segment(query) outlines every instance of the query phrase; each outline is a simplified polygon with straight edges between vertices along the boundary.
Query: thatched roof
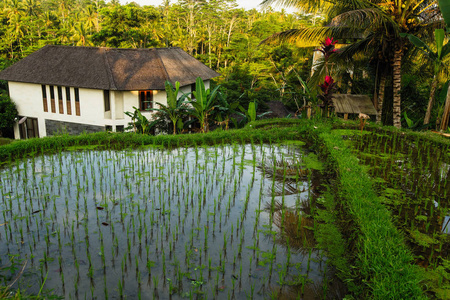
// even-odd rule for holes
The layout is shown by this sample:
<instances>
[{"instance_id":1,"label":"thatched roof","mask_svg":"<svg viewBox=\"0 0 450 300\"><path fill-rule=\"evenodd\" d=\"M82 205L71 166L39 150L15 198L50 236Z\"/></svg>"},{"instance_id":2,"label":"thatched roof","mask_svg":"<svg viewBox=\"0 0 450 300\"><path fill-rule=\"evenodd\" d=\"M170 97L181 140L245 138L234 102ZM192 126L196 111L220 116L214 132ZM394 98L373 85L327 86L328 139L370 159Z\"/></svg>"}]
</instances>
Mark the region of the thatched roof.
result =
<instances>
[{"instance_id":1,"label":"thatched roof","mask_svg":"<svg viewBox=\"0 0 450 300\"><path fill-rule=\"evenodd\" d=\"M88 47L56 46L48 45L35 52L1 72L0 79L11 81L85 88L109 90L164 90L164 84L167 79L174 84L178 80L182 86L193 84L197 77L207 80L221 75L214 71L179 48L124 49Z\"/></svg>"},{"instance_id":2,"label":"thatched roof","mask_svg":"<svg viewBox=\"0 0 450 300\"><path fill-rule=\"evenodd\" d=\"M336 113L340 113L357 114L362 113L368 115L377 115L377 112L370 98L366 95L341 94L334 94L332 99Z\"/></svg>"}]
</instances>

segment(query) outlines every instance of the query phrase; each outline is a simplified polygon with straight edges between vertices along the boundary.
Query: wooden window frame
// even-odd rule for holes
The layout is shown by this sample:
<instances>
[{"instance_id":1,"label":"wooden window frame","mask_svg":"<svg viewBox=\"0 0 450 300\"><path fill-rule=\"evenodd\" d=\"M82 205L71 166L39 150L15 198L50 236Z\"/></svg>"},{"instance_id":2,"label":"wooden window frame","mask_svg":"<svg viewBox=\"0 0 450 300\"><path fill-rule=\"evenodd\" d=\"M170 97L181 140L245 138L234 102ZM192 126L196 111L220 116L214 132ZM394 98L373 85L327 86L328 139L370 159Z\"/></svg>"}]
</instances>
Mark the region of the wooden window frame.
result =
<instances>
[{"instance_id":1,"label":"wooden window frame","mask_svg":"<svg viewBox=\"0 0 450 300\"><path fill-rule=\"evenodd\" d=\"M70 87L65 87L66 96L66 100L67 114L70 115L72 114L71 103Z\"/></svg>"},{"instance_id":2,"label":"wooden window frame","mask_svg":"<svg viewBox=\"0 0 450 300\"><path fill-rule=\"evenodd\" d=\"M153 90L140 90L139 93L139 109L142 111L147 111L152 108L153 108ZM150 97L150 101L149 99Z\"/></svg>"},{"instance_id":3,"label":"wooden window frame","mask_svg":"<svg viewBox=\"0 0 450 300\"><path fill-rule=\"evenodd\" d=\"M80 101L79 92L79 88L74 88L75 102L75 111L77 116L80 116L81 115L80 108Z\"/></svg>"},{"instance_id":4,"label":"wooden window frame","mask_svg":"<svg viewBox=\"0 0 450 300\"><path fill-rule=\"evenodd\" d=\"M194 100L195 100L195 96L194 96L193 92L196 91L196 83L192 83L190 86L191 92L191 99Z\"/></svg>"},{"instance_id":5,"label":"wooden window frame","mask_svg":"<svg viewBox=\"0 0 450 300\"><path fill-rule=\"evenodd\" d=\"M37 137L38 139L39 135L38 119L36 118L27 117L27 119L21 124L19 124L20 139L27 139Z\"/></svg>"},{"instance_id":6,"label":"wooden window frame","mask_svg":"<svg viewBox=\"0 0 450 300\"><path fill-rule=\"evenodd\" d=\"M48 107L47 94L46 85L41 85L42 92L43 104L43 108L44 112L48 112Z\"/></svg>"},{"instance_id":7,"label":"wooden window frame","mask_svg":"<svg viewBox=\"0 0 450 300\"><path fill-rule=\"evenodd\" d=\"M54 86L52 85L49 86L50 92L50 97L51 107L51 111L52 113L56 113L56 109L55 96Z\"/></svg>"},{"instance_id":8,"label":"wooden window frame","mask_svg":"<svg viewBox=\"0 0 450 300\"><path fill-rule=\"evenodd\" d=\"M62 88L61 86L57 86L58 98L58 102L59 112L60 114L64 114L63 97L62 92Z\"/></svg>"},{"instance_id":9,"label":"wooden window frame","mask_svg":"<svg viewBox=\"0 0 450 300\"><path fill-rule=\"evenodd\" d=\"M103 91L104 105L104 111L107 112L111 110L110 92L109 90L105 90Z\"/></svg>"}]
</instances>

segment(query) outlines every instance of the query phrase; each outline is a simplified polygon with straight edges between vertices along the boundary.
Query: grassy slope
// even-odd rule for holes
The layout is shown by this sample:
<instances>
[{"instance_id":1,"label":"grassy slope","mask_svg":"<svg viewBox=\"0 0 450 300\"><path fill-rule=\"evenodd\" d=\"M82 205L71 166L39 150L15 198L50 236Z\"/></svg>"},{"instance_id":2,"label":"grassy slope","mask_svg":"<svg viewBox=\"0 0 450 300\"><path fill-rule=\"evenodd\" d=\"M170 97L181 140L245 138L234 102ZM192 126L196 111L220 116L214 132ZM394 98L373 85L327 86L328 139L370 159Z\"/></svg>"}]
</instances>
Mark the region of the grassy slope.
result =
<instances>
[{"instance_id":1,"label":"grassy slope","mask_svg":"<svg viewBox=\"0 0 450 300\"><path fill-rule=\"evenodd\" d=\"M359 234L356 239L357 251L357 259L356 266L361 280L369 289L371 298L378 299L419 299L424 298L423 293L420 287L419 268L412 264L414 258L405 245L403 238L391 221L391 216L389 212L383 205L373 189L371 180L363 167L359 165L358 160L347 147L340 135L329 132L322 132L320 136L331 158L336 161L339 172L339 198L344 204L358 228Z\"/></svg>"}]
</instances>

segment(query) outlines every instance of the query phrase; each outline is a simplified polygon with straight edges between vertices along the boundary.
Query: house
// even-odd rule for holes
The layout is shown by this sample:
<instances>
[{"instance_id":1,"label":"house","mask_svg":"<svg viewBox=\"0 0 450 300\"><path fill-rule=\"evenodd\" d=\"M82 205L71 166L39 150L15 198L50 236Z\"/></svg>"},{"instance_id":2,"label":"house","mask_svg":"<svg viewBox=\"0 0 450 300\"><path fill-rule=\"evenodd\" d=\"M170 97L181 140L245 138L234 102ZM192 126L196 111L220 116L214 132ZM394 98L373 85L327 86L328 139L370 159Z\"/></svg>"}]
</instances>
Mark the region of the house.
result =
<instances>
[{"instance_id":1,"label":"house","mask_svg":"<svg viewBox=\"0 0 450 300\"><path fill-rule=\"evenodd\" d=\"M165 81L168 80L173 83L179 80L182 92L189 93L195 86L196 77L201 77L208 89L209 80L220 75L179 48L125 49L61 46L48 45L35 52L1 72L0 79L7 80L11 99L15 102L20 116L14 128L15 138L43 137L64 131L73 134L110 130L122 132L131 120L124 112L134 111L133 107L138 107L148 118L152 112L146 109L154 107L155 102L166 104Z\"/></svg>"}]
</instances>

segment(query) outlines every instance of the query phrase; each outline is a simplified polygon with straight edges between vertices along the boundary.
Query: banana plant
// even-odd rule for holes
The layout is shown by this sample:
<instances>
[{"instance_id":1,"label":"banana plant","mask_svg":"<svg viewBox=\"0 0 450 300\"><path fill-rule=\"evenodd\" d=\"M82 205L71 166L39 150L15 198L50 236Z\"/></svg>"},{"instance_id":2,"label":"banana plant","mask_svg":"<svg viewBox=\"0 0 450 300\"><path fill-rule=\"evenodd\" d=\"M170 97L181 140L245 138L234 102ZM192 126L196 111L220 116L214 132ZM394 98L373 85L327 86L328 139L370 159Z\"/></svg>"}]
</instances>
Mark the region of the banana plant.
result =
<instances>
[{"instance_id":1,"label":"banana plant","mask_svg":"<svg viewBox=\"0 0 450 300\"><path fill-rule=\"evenodd\" d=\"M445 35L445 31L442 29L435 29L434 36L435 34L435 43L436 51L434 51L424 42L417 37L411 34L406 34L400 35L408 38L411 43L416 47L420 49L433 63L434 70L433 71L433 78L431 86L430 93L426 114L424 120L424 125L429 124L431 116L431 111L434 104L435 94L437 89L438 79L439 74L442 70L443 62L445 57L450 54L450 44L448 41L444 46Z\"/></svg>"},{"instance_id":2,"label":"banana plant","mask_svg":"<svg viewBox=\"0 0 450 300\"><path fill-rule=\"evenodd\" d=\"M227 98L225 94L220 93L218 98L219 102L219 105L217 109L216 120L216 124L221 125L221 126L225 125L225 130L229 130L229 125L230 119L233 123L235 122L234 118L231 117L232 114L238 112L236 111L240 105L238 101L233 102L231 103L227 101Z\"/></svg>"},{"instance_id":3,"label":"banana plant","mask_svg":"<svg viewBox=\"0 0 450 300\"><path fill-rule=\"evenodd\" d=\"M196 89L192 93L195 99L191 99L190 104L192 105L193 109L190 110L190 114L197 118L199 120L201 128L201 132L204 133L209 131L209 117L214 109L218 106L217 100L220 92L219 90L220 86L215 87L212 91L210 88L206 89L203 81L199 76L196 80Z\"/></svg>"},{"instance_id":4,"label":"banana plant","mask_svg":"<svg viewBox=\"0 0 450 300\"><path fill-rule=\"evenodd\" d=\"M242 118L238 125L238 127L243 127L246 123L251 122L258 120L271 113L272 113L272 111L268 111L261 114L257 114L257 105L256 101L252 101L254 102L250 102L247 110L241 106L239 106L239 109L243 112L241 113L237 112L237 114L241 116Z\"/></svg>"},{"instance_id":5,"label":"banana plant","mask_svg":"<svg viewBox=\"0 0 450 300\"><path fill-rule=\"evenodd\" d=\"M167 98L167 105L161 104L163 103L156 102L159 106L159 108L152 108L149 110L160 112L171 120L173 124L173 133L174 135L183 128L184 125L182 120L182 116L186 114L187 110L187 102L188 94L183 94L179 97L178 97L180 90L180 84L178 81L175 83L175 87L168 81L165 82L165 87Z\"/></svg>"},{"instance_id":6,"label":"banana plant","mask_svg":"<svg viewBox=\"0 0 450 300\"><path fill-rule=\"evenodd\" d=\"M156 124L156 120L151 122L143 115L142 114L138 108L134 107L133 106L134 112L125 112L126 115L130 117L132 121L130 124L132 129L133 127L133 131L137 133L138 132L144 134L149 133L150 129Z\"/></svg>"}]
</instances>

